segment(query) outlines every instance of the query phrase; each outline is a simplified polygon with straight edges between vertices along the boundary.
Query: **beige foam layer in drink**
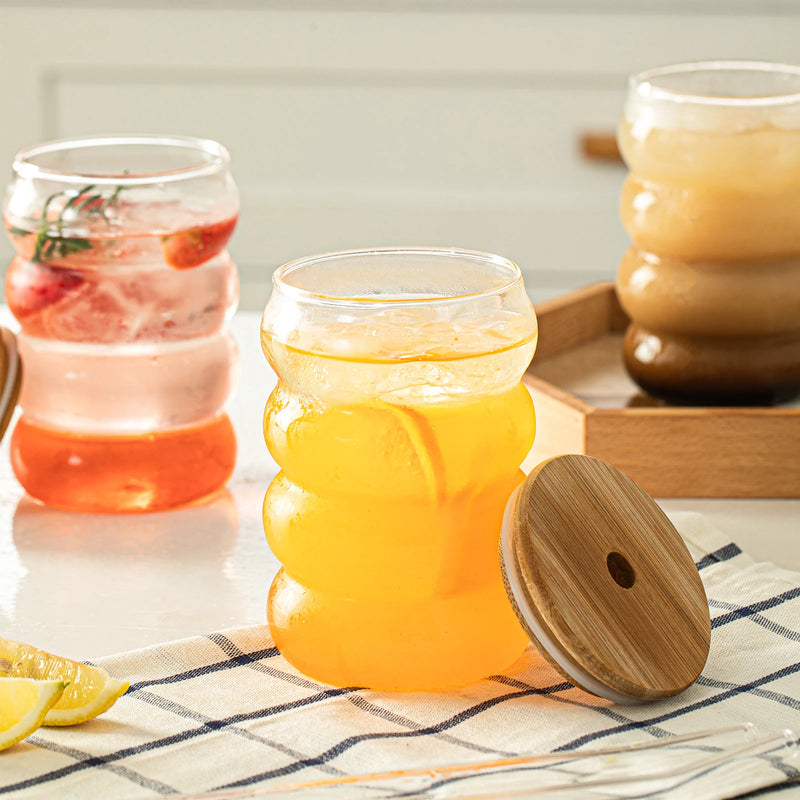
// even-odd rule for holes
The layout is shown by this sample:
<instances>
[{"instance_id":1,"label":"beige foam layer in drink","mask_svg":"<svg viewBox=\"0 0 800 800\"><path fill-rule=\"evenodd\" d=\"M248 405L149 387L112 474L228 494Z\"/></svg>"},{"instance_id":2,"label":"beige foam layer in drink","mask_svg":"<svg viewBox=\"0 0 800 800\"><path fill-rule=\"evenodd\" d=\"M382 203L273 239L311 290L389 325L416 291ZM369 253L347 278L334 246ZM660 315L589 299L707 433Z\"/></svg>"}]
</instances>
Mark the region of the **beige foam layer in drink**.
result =
<instances>
[{"instance_id":1,"label":"beige foam layer in drink","mask_svg":"<svg viewBox=\"0 0 800 800\"><path fill-rule=\"evenodd\" d=\"M683 260L729 260L782 258L800 253L800 130L783 130L772 126L742 130L685 130L652 128L623 119L619 131L620 148L631 171L622 191L621 212L624 226L636 245L646 251Z\"/></svg>"}]
</instances>

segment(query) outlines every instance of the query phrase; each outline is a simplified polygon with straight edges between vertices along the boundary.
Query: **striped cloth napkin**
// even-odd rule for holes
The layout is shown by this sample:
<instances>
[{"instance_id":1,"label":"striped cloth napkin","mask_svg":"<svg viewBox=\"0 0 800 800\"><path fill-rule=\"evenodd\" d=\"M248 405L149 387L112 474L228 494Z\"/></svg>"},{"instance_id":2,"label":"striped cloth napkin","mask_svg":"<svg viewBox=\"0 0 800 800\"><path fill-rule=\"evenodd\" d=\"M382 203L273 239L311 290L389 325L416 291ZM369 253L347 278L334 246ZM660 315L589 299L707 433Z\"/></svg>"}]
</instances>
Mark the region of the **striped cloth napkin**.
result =
<instances>
[{"instance_id":1,"label":"striped cloth napkin","mask_svg":"<svg viewBox=\"0 0 800 800\"><path fill-rule=\"evenodd\" d=\"M697 562L709 599L713 626L710 658L698 682L679 696L653 704L621 706L590 696L569 684L531 649L508 671L456 692L393 694L321 685L301 675L282 659L264 627L239 628L96 660L112 674L131 681L130 691L104 716L72 729L43 729L0 756L0 798L103 798L107 800L201 795L212 791L229 798L257 796L281 787L327 783L316 791L306 788L279 797L410 797L427 788L430 797L528 796L578 779L594 781L557 797L786 797L800 791L800 757L781 743L770 752L657 783L604 784L604 775L638 775L640 779L715 753L714 739L634 753L502 771L499 778L454 771L341 783L348 776L498 761L525 754L603 749L749 722L763 735L800 725L800 575L754 561L697 515L675 515L675 521Z\"/></svg>"}]
</instances>

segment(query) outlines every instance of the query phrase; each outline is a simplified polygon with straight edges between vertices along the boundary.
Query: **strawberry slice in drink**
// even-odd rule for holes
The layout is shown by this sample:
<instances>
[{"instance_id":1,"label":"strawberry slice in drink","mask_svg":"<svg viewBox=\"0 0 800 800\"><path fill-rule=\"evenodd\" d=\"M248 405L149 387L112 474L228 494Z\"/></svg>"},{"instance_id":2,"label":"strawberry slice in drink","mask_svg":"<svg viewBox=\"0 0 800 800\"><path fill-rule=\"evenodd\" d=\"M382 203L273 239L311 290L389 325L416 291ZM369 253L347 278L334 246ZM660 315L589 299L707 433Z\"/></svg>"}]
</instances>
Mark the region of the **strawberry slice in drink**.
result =
<instances>
[{"instance_id":1,"label":"strawberry slice in drink","mask_svg":"<svg viewBox=\"0 0 800 800\"><path fill-rule=\"evenodd\" d=\"M218 254L224 249L232 235L238 219L238 214L228 219L206 225L196 226L171 234L160 237L165 261L170 266L176 269L189 269L200 265Z\"/></svg>"},{"instance_id":2,"label":"strawberry slice in drink","mask_svg":"<svg viewBox=\"0 0 800 800\"><path fill-rule=\"evenodd\" d=\"M84 284L84 277L78 271L41 262L27 261L15 258L9 267L6 278L5 293L7 303L14 316L20 320L39 312L54 304Z\"/></svg>"}]
</instances>

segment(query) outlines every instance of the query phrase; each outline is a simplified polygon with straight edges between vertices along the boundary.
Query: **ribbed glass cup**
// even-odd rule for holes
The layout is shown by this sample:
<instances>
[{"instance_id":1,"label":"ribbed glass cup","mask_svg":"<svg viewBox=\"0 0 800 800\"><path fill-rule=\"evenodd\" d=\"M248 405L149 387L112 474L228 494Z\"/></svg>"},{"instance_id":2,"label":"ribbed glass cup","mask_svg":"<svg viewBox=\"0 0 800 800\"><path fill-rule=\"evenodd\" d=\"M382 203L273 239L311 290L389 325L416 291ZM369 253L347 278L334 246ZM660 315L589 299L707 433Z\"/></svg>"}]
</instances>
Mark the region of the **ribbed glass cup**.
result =
<instances>
[{"instance_id":1,"label":"ribbed glass cup","mask_svg":"<svg viewBox=\"0 0 800 800\"><path fill-rule=\"evenodd\" d=\"M469 251L426 248L388 248L325 254L289 263L275 273L272 293L262 320L262 346L279 380L265 407L264 428L267 446L282 469L269 488L264 501L264 522L268 543L283 566L271 586L267 616L276 643L286 658L303 672L327 683L396 690L441 688L466 684L505 668L521 654L528 642L504 592L498 559L498 543L504 505L523 475L518 468L534 442L534 412L529 394L520 381L537 345L536 319L516 264L497 256Z\"/></svg>"},{"instance_id":2,"label":"ribbed glass cup","mask_svg":"<svg viewBox=\"0 0 800 800\"><path fill-rule=\"evenodd\" d=\"M620 264L616 285L621 302L632 319L624 344L625 363L634 379L651 394L682 403L721 404L771 403L793 396L800 388L800 67L773 63L729 61L680 64L632 75L619 131L620 149L630 170L621 197L621 217L633 243Z\"/></svg>"},{"instance_id":3,"label":"ribbed glass cup","mask_svg":"<svg viewBox=\"0 0 800 800\"><path fill-rule=\"evenodd\" d=\"M225 148L212 141L180 137L150 136L91 137L47 143L21 152L15 159L2 215L16 254L6 271L5 298L20 327L18 346L23 365L22 415L12 435L11 456L15 473L25 489L42 503L73 510L107 512L156 510L189 503L219 490L232 472L236 452L235 437L224 407L236 380L238 353L225 324L239 299L237 270L225 249L238 219L239 201Z\"/></svg>"}]
</instances>

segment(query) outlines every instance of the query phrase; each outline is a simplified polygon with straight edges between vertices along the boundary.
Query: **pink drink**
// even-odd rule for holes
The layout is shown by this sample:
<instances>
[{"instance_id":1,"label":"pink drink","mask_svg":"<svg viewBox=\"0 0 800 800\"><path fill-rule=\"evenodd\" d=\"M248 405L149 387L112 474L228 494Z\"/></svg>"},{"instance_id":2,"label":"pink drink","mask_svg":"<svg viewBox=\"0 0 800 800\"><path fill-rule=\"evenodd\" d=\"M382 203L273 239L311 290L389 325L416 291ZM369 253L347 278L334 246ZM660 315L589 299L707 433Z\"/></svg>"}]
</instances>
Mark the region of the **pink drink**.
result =
<instances>
[{"instance_id":1,"label":"pink drink","mask_svg":"<svg viewBox=\"0 0 800 800\"><path fill-rule=\"evenodd\" d=\"M220 488L231 474L235 457L235 438L223 408L234 386L237 352L224 323L238 300L237 271L225 248L238 218L238 197L227 168L228 154L216 143L180 138L127 137L117 139L83 140L45 145L22 153L15 163L16 176L7 195L4 220L17 254L7 269L6 300L22 329L17 341L23 363L22 416L12 439L12 461L18 478L29 493L48 504L78 510L123 511L165 508L193 501Z\"/></svg>"}]
</instances>

